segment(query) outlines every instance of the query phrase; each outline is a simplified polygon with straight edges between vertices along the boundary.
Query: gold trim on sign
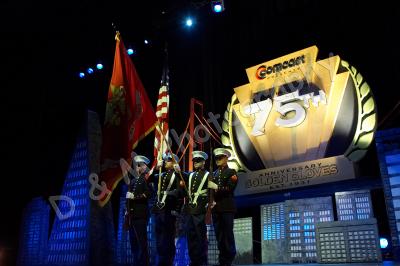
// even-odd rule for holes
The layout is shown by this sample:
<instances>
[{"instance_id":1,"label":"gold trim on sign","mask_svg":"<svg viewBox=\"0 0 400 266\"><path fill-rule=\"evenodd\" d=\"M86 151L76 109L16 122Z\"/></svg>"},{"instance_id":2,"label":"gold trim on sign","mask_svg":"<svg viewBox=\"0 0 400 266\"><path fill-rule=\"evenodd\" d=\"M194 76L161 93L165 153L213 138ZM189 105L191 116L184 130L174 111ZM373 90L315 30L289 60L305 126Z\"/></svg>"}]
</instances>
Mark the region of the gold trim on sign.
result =
<instances>
[{"instance_id":1,"label":"gold trim on sign","mask_svg":"<svg viewBox=\"0 0 400 266\"><path fill-rule=\"evenodd\" d=\"M227 104L227 109L224 114L224 119L222 125L223 132L221 137L226 139L226 142L224 144L225 148L229 149L233 155L232 158L229 159L228 163L229 167L234 169L237 171L242 171L249 172L249 171L241 161L233 144L232 131L232 115L233 105L237 98L235 93L231 98L231 102Z\"/></svg>"},{"instance_id":2,"label":"gold trim on sign","mask_svg":"<svg viewBox=\"0 0 400 266\"><path fill-rule=\"evenodd\" d=\"M344 154L348 158L352 161L356 162L362 159L367 152L369 146L372 142L374 138L375 133L377 126L377 113L376 106L371 89L360 73L352 66L346 61L342 60L341 65L349 71L350 75L353 80L355 88L357 98L358 108L358 118L356 131L353 140L351 144Z\"/></svg>"}]
</instances>

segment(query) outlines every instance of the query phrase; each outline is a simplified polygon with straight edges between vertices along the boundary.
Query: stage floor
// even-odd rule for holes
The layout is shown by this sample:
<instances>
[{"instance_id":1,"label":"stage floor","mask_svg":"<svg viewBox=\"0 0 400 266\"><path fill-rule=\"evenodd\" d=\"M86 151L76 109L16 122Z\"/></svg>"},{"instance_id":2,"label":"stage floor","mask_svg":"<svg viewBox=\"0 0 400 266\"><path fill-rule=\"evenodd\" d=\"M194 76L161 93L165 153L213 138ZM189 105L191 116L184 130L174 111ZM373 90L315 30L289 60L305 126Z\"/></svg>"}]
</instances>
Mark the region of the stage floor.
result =
<instances>
[{"instance_id":1,"label":"stage floor","mask_svg":"<svg viewBox=\"0 0 400 266\"><path fill-rule=\"evenodd\" d=\"M270 266L400 266L400 262L386 261L385 262L379 263L358 263L338 264L263 264L261 265ZM250 265L241 265L244 266L260 266L260 264L252 264Z\"/></svg>"}]
</instances>

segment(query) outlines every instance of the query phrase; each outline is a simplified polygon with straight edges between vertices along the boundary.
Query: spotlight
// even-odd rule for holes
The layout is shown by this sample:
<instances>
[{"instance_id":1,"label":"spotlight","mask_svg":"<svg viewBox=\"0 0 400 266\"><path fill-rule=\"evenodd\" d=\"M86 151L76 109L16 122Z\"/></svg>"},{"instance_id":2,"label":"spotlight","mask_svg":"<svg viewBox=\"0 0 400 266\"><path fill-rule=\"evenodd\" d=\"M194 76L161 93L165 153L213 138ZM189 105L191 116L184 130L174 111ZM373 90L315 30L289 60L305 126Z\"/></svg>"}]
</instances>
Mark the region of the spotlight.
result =
<instances>
[{"instance_id":1,"label":"spotlight","mask_svg":"<svg viewBox=\"0 0 400 266\"><path fill-rule=\"evenodd\" d=\"M96 66L97 69L99 70L103 69L103 65L100 63L99 62Z\"/></svg>"},{"instance_id":2,"label":"spotlight","mask_svg":"<svg viewBox=\"0 0 400 266\"><path fill-rule=\"evenodd\" d=\"M383 249L387 248L389 244L387 239L382 237L381 239L380 237L380 245L381 249Z\"/></svg>"},{"instance_id":3,"label":"spotlight","mask_svg":"<svg viewBox=\"0 0 400 266\"><path fill-rule=\"evenodd\" d=\"M211 5L213 12L218 13L220 13L225 10L224 5L224 1L222 0L213 0L212 2L211 0Z\"/></svg>"},{"instance_id":4,"label":"spotlight","mask_svg":"<svg viewBox=\"0 0 400 266\"><path fill-rule=\"evenodd\" d=\"M149 42L146 38L144 41L144 42L146 45L150 43Z\"/></svg>"},{"instance_id":5,"label":"spotlight","mask_svg":"<svg viewBox=\"0 0 400 266\"><path fill-rule=\"evenodd\" d=\"M130 55L134 54L134 50L130 48L127 50L128 55Z\"/></svg>"},{"instance_id":6,"label":"spotlight","mask_svg":"<svg viewBox=\"0 0 400 266\"><path fill-rule=\"evenodd\" d=\"M193 24L193 20L191 18L187 18L186 21L186 26L191 27Z\"/></svg>"},{"instance_id":7,"label":"spotlight","mask_svg":"<svg viewBox=\"0 0 400 266\"><path fill-rule=\"evenodd\" d=\"M80 78L84 78L85 76L86 75L82 72L80 72L79 75Z\"/></svg>"},{"instance_id":8,"label":"spotlight","mask_svg":"<svg viewBox=\"0 0 400 266\"><path fill-rule=\"evenodd\" d=\"M94 72L93 68L88 68L87 71L88 74L92 74Z\"/></svg>"}]
</instances>

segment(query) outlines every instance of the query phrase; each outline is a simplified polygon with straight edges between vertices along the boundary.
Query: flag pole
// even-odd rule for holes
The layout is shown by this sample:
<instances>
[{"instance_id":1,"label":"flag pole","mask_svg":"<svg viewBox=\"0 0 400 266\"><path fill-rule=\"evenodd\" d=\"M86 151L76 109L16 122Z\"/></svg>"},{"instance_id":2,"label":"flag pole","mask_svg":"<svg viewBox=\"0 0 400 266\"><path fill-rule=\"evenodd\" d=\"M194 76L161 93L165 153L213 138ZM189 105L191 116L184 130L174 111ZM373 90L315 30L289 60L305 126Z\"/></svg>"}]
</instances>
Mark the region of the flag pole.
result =
<instances>
[{"instance_id":1,"label":"flag pole","mask_svg":"<svg viewBox=\"0 0 400 266\"><path fill-rule=\"evenodd\" d=\"M206 224L212 224L212 205L214 201L214 190L210 189L208 189L208 196L209 196L208 200L208 204L205 218ZM208 181L212 181L213 171L213 148L212 141L210 141L210 167L209 165L210 174L208 177Z\"/></svg>"},{"instance_id":2,"label":"flag pole","mask_svg":"<svg viewBox=\"0 0 400 266\"><path fill-rule=\"evenodd\" d=\"M162 165L159 169L158 187L157 195L158 197L158 202L160 201L161 183ZM158 161L162 158L162 154L160 153L163 151L164 140L164 136L163 131L159 132L161 133L161 152L159 151L158 152L158 159L157 163L158 165ZM164 124L164 122L161 122L161 130L163 130ZM158 128L158 125L157 126Z\"/></svg>"},{"instance_id":3,"label":"flag pole","mask_svg":"<svg viewBox=\"0 0 400 266\"><path fill-rule=\"evenodd\" d=\"M189 196L190 198L190 195L186 186L185 180L184 180L181 172L178 172L179 175L181 180L183 183L183 184L185 191ZM167 147L170 152L171 154L172 152L172 150L168 142L169 141L166 141ZM179 163L175 160L174 156L171 156L174 164L178 164ZM164 134L162 131L161 134L161 138L162 138ZM157 125L156 126L159 130L159 126Z\"/></svg>"}]
</instances>

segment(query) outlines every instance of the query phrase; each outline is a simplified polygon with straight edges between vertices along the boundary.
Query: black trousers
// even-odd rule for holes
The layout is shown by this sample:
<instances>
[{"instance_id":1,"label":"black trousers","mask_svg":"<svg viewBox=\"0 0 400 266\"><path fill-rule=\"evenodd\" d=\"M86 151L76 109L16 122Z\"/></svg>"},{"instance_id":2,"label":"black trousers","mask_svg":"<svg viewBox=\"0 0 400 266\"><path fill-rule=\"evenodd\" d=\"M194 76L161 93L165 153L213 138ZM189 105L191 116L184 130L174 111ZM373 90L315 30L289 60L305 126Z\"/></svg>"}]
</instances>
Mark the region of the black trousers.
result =
<instances>
[{"instance_id":1,"label":"black trousers","mask_svg":"<svg viewBox=\"0 0 400 266\"><path fill-rule=\"evenodd\" d=\"M176 227L175 223L176 221L176 217L172 215L170 211L166 210L155 214L155 222L156 240L157 250L159 258L158 262L158 266L172 266L174 259L176 250L175 243L175 239Z\"/></svg>"},{"instance_id":2,"label":"black trousers","mask_svg":"<svg viewBox=\"0 0 400 266\"><path fill-rule=\"evenodd\" d=\"M147 234L147 225L148 219L142 218L144 219L131 219L131 228L129 229L131 248L132 253L134 261L133 265L142 265L144 266L149 265Z\"/></svg>"},{"instance_id":3,"label":"black trousers","mask_svg":"<svg viewBox=\"0 0 400 266\"><path fill-rule=\"evenodd\" d=\"M191 262L190 266L200 266L207 265L207 249L208 245L207 240L207 230L205 222L205 214L187 214L186 219L186 230L188 245L189 256Z\"/></svg>"},{"instance_id":4,"label":"black trousers","mask_svg":"<svg viewBox=\"0 0 400 266\"><path fill-rule=\"evenodd\" d=\"M220 212L222 213L213 213L213 223L216 236L219 253L219 262L221 266L226 266L231 265L234 258L236 254L236 250L234 237L233 230L234 217L234 213L226 213Z\"/></svg>"}]
</instances>

